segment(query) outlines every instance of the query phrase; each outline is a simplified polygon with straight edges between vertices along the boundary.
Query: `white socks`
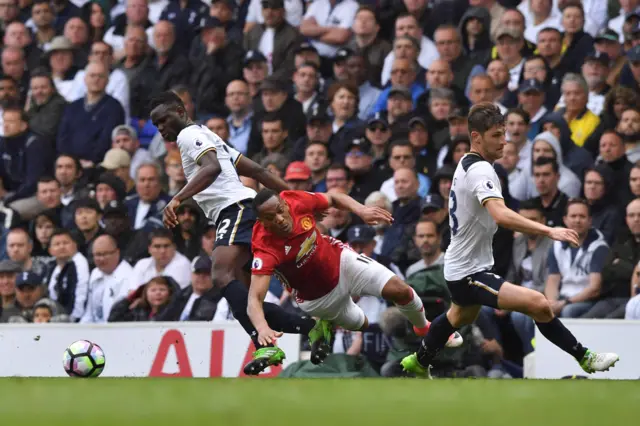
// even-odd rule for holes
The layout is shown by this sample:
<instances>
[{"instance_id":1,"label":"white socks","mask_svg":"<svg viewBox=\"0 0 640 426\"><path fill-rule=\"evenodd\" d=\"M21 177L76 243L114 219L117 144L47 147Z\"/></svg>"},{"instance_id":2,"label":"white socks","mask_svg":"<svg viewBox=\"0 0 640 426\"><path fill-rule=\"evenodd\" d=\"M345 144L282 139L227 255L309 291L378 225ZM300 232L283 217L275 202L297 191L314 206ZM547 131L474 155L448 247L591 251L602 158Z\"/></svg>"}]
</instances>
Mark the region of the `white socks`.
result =
<instances>
[{"instance_id":1,"label":"white socks","mask_svg":"<svg viewBox=\"0 0 640 426\"><path fill-rule=\"evenodd\" d=\"M428 323L425 315L424 308L422 301L413 288L412 287L413 296L413 300L407 304L403 305L396 304L396 305L400 311L412 324L418 328L422 328L426 327Z\"/></svg>"}]
</instances>

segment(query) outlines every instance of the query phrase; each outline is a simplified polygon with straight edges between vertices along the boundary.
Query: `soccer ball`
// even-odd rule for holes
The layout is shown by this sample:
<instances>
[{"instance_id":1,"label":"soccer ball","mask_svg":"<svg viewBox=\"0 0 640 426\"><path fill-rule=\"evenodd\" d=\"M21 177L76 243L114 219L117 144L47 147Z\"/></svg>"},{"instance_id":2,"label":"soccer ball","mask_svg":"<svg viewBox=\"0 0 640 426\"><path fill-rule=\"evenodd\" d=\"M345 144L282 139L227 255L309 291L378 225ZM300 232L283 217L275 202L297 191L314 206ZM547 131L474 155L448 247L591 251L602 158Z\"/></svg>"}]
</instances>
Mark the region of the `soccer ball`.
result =
<instances>
[{"instance_id":1,"label":"soccer ball","mask_svg":"<svg viewBox=\"0 0 640 426\"><path fill-rule=\"evenodd\" d=\"M103 350L96 344L86 340L80 340L73 343L64 351L63 358L63 367L66 373L72 377L81 377L85 378L94 377L98 377L104 369L105 365L105 356Z\"/></svg>"}]
</instances>

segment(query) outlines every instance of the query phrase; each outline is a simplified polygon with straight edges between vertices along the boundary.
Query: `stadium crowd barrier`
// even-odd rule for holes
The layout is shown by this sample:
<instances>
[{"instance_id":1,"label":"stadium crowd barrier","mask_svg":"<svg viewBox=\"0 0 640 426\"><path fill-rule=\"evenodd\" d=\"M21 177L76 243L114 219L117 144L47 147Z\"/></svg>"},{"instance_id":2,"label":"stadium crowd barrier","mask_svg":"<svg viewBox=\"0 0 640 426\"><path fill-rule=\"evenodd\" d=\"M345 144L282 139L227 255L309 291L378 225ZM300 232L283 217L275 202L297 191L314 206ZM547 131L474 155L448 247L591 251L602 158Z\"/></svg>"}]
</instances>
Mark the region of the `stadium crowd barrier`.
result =
<instances>
[{"instance_id":1,"label":"stadium crowd barrier","mask_svg":"<svg viewBox=\"0 0 640 426\"><path fill-rule=\"evenodd\" d=\"M99 345L105 351L106 365L102 377L243 377L242 367L251 359L254 348L249 337L238 323L187 322L137 322L127 323L92 325L76 324L0 324L0 351L4 362L0 363L0 377L51 377L66 376L62 363L63 353L70 344L78 340L89 340ZM285 351L287 358L282 366L271 368L259 377L275 377L290 363L298 361L300 356L300 337L296 335L285 335L278 340L279 345Z\"/></svg>"},{"instance_id":2,"label":"stadium crowd barrier","mask_svg":"<svg viewBox=\"0 0 640 426\"><path fill-rule=\"evenodd\" d=\"M550 342L536 329L535 344L535 352L525 358L525 378L554 379L576 376L585 376L596 379L629 379L636 380L640 379L640 321L619 320L564 319L562 321L583 345L601 352L615 352L620 356L620 360L610 371L589 375L581 369L576 361Z\"/></svg>"}]
</instances>

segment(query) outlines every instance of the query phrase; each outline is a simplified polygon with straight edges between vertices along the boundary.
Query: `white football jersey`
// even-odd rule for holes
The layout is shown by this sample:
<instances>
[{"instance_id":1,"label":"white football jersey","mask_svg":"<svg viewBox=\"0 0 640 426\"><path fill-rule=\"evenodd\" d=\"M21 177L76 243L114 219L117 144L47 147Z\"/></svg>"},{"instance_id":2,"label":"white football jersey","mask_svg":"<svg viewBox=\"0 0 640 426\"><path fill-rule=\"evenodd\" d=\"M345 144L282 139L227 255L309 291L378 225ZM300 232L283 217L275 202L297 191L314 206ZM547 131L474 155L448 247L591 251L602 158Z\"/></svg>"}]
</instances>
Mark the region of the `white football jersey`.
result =
<instances>
[{"instance_id":1,"label":"white football jersey","mask_svg":"<svg viewBox=\"0 0 640 426\"><path fill-rule=\"evenodd\" d=\"M449 221L451 233L451 241L445 254L444 276L446 280L451 281L461 280L474 273L491 269L494 263L492 248L493 237L498 228L494 220L484 207L484 203L490 199L503 199L500 181L492 165L476 153L468 153L460 161L455 171L451 188L449 202Z\"/></svg>"},{"instance_id":2,"label":"white football jersey","mask_svg":"<svg viewBox=\"0 0 640 426\"><path fill-rule=\"evenodd\" d=\"M178 135L177 142L181 154L182 164L187 181L190 181L200 168L198 161L204 154L211 151L215 152L221 167L221 172L211 185L193 197L203 210L207 217L215 222L220 212L230 205L242 200L255 197L256 193L253 189L245 187L241 182L235 167L242 154L228 145L219 137L205 126L193 124L182 130Z\"/></svg>"}]
</instances>

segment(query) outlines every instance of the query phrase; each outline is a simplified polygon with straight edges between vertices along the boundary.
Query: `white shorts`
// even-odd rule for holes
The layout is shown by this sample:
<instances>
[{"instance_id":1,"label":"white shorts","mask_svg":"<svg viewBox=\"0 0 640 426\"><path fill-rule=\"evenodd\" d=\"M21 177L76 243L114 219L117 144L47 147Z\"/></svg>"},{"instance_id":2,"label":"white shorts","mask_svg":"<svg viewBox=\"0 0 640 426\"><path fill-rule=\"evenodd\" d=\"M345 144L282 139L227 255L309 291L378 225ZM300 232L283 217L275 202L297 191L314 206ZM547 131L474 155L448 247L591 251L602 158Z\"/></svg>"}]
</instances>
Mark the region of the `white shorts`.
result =
<instances>
[{"instance_id":1,"label":"white shorts","mask_svg":"<svg viewBox=\"0 0 640 426\"><path fill-rule=\"evenodd\" d=\"M380 297L384 286L396 274L374 260L348 249L344 249L341 254L340 261L340 272L338 285L328 294L318 299L305 301L299 304L300 308L309 315L331 321L336 325L348 330L358 330L364 325L365 315L361 308L353 301L352 296L362 296L366 295Z\"/></svg>"}]
</instances>

